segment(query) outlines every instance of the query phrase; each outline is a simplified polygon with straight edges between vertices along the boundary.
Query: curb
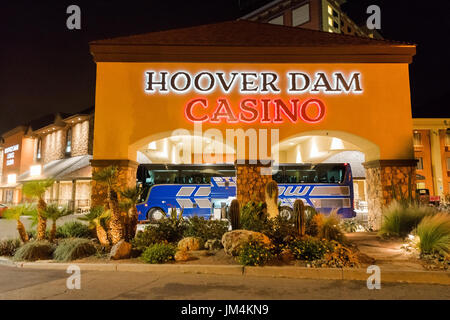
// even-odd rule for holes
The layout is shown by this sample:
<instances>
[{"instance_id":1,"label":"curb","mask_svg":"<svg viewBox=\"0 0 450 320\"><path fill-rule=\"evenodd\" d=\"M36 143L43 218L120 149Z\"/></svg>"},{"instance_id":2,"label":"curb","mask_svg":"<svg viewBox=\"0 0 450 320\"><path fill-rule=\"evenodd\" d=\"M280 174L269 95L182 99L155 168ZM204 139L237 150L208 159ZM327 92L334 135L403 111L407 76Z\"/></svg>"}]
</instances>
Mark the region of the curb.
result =
<instances>
[{"instance_id":1,"label":"curb","mask_svg":"<svg viewBox=\"0 0 450 320\"><path fill-rule=\"evenodd\" d=\"M244 267L244 275L249 276L271 277L280 278L312 279L343 280L342 269L336 268L310 268L302 267L286 266L282 267L272 266L267 266L263 267ZM368 279L366 277L364 280Z\"/></svg>"},{"instance_id":2,"label":"curb","mask_svg":"<svg viewBox=\"0 0 450 320\"><path fill-rule=\"evenodd\" d=\"M80 269L86 271L140 272L156 272L202 274L227 275L280 278L328 280L347 280L366 281L370 276L365 269L337 268L312 268L289 266L280 267L276 266L254 267L245 267L237 265L199 265L177 264L148 264L114 263L108 264L78 263ZM381 283L410 283L433 284L450 285L450 272L440 271L421 271L399 270L384 270L381 268ZM73 263L33 262L15 263L7 259L0 258L0 264L13 267L32 269L65 270Z\"/></svg>"},{"instance_id":3,"label":"curb","mask_svg":"<svg viewBox=\"0 0 450 320\"><path fill-rule=\"evenodd\" d=\"M180 265L172 264L117 264L117 271L145 272L165 272L188 273L205 274L228 275L243 275L244 270L244 266L234 265L187 265L178 264Z\"/></svg>"},{"instance_id":4,"label":"curb","mask_svg":"<svg viewBox=\"0 0 450 320\"><path fill-rule=\"evenodd\" d=\"M13 267L18 266L14 262L7 258L0 257L0 265L10 266Z\"/></svg>"},{"instance_id":5,"label":"curb","mask_svg":"<svg viewBox=\"0 0 450 320\"><path fill-rule=\"evenodd\" d=\"M422 271L400 270L383 270L381 267L381 282L400 283L408 283L435 284L450 285L450 272L440 271ZM355 269L343 268L343 280L361 280L366 281L370 274L366 273L365 269Z\"/></svg>"}]
</instances>

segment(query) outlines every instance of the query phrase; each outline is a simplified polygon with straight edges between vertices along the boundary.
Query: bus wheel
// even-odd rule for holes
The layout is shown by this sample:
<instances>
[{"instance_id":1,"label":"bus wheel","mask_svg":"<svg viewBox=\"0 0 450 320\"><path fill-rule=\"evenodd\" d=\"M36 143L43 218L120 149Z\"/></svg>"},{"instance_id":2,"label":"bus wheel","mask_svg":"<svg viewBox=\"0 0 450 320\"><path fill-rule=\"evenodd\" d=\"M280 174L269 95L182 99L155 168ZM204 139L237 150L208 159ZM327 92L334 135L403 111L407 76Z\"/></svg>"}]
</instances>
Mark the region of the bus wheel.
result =
<instances>
[{"instance_id":1,"label":"bus wheel","mask_svg":"<svg viewBox=\"0 0 450 320\"><path fill-rule=\"evenodd\" d=\"M281 217L287 220L289 220L293 218L293 209L291 207L287 206L283 206L279 208L279 213Z\"/></svg>"},{"instance_id":2,"label":"bus wheel","mask_svg":"<svg viewBox=\"0 0 450 320\"><path fill-rule=\"evenodd\" d=\"M147 215L147 219L151 221L158 221L165 217L166 214L165 213L162 209L158 208L153 208L151 209L150 209Z\"/></svg>"}]
</instances>

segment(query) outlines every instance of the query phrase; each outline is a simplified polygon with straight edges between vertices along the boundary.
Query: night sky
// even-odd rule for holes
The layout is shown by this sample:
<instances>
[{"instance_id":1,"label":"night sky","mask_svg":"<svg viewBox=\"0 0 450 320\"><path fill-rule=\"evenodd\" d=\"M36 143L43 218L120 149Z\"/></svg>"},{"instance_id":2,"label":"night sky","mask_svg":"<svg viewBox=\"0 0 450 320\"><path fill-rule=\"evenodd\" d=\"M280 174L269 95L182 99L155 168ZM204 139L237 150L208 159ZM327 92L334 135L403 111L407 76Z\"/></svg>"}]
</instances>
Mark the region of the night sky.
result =
<instances>
[{"instance_id":1,"label":"night sky","mask_svg":"<svg viewBox=\"0 0 450 320\"><path fill-rule=\"evenodd\" d=\"M88 42L94 40L235 19L270 1L249 0L131 1L102 0L80 1L35 1L7 0L0 3L0 134L45 114L58 112L71 113L93 106L95 94L95 65L89 52ZM382 34L385 38L410 42L418 44L417 54L411 67L411 87L413 115L417 117L450 117L450 107L448 102L450 97L450 47L448 43L450 28L450 0L440 0L426 2L409 0L348 0L343 8L356 22L364 22L367 16L365 12L368 5L379 4L382 12ZM82 29L74 31L66 29L66 8L72 4L80 5L82 13Z\"/></svg>"}]
</instances>

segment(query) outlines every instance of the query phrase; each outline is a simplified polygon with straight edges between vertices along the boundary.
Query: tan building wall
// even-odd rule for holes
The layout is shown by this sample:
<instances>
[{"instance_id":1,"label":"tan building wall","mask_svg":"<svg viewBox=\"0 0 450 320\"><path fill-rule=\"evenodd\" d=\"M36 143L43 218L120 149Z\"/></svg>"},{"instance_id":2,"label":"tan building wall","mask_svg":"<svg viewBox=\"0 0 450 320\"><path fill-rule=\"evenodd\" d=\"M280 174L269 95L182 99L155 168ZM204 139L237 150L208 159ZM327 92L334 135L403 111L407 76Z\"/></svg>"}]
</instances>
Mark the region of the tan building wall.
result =
<instances>
[{"instance_id":1,"label":"tan building wall","mask_svg":"<svg viewBox=\"0 0 450 320\"><path fill-rule=\"evenodd\" d=\"M443 129L439 130L439 134L441 154L441 160L443 173L442 176L443 190L444 194L450 194L450 133Z\"/></svg>"},{"instance_id":2,"label":"tan building wall","mask_svg":"<svg viewBox=\"0 0 450 320\"><path fill-rule=\"evenodd\" d=\"M434 195L443 197L450 192L450 132L447 131L450 127L450 119L436 118L418 118L413 120L414 132L422 133L422 146L415 146L415 158L423 157L423 170L417 170L417 173L425 176L426 188L430 190L430 195ZM422 182L419 179L418 183Z\"/></svg>"},{"instance_id":3,"label":"tan building wall","mask_svg":"<svg viewBox=\"0 0 450 320\"><path fill-rule=\"evenodd\" d=\"M56 160L65 158L65 145L66 139L65 134L65 130L58 130L48 134L42 137L42 164L44 165L50 162Z\"/></svg>"},{"instance_id":4,"label":"tan building wall","mask_svg":"<svg viewBox=\"0 0 450 320\"><path fill-rule=\"evenodd\" d=\"M72 157L77 156L84 155L88 154L89 140L89 133L90 131L89 120L87 120L76 124L72 126L72 150L71 155Z\"/></svg>"},{"instance_id":5,"label":"tan building wall","mask_svg":"<svg viewBox=\"0 0 450 320\"><path fill-rule=\"evenodd\" d=\"M422 188L429 189L431 195L435 194L434 189L432 169L431 149L430 134L430 130L414 130L413 135L415 158L419 160L418 165L416 171L418 175L425 177L425 180L417 180L417 187Z\"/></svg>"}]
</instances>

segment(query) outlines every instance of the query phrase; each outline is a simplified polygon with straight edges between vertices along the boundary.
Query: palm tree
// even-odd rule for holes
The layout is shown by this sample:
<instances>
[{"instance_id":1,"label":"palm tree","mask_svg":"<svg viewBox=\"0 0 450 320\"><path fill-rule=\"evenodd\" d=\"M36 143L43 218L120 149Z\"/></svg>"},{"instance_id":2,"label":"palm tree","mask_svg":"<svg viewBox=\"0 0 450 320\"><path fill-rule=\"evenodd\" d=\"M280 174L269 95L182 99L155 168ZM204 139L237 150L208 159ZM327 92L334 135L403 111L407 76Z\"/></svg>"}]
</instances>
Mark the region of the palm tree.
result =
<instances>
[{"instance_id":1,"label":"palm tree","mask_svg":"<svg viewBox=\"0 0 450 320\"><path fill-rule=\"evenodd\" d=\"M52 204L47 206L43 213L43 214L47 220L48 219L52 220L52 225L49 236L49 240L51 243L55 239L56 233L56 221L62 217L73 213L74 212L66 207L59 208L57 204Z\"/></svg>"},{"instance_id":2,"label":"palm tree","mask_svg":"<svg viewBox=\"0 0 450 320\"><path fill-rule=\"evenodd\" d=\"M29 238L25 228L23 224L20 220L20 217L24 215L32 215L34 210L34 212L37 212L36 208L32 205L26 204L21 204L23 205L18 205L7 209L4 216L6 219L15 220L17 221L17 228L21 241L24 243L28 242Z\"/></svg>"},{"instance_id":3,"label":"palm tree","mask_svg":"<svg viewBox=\"0 0 450 320\"><path fill-rule=\"evenodd\" d=\"M107 188L107 201L109 209L111 212L110 225L109 223L112 243L115 244L120 241L124 237L124 233L123 222L121 217L121 213L119 207L118 197L115 189L117 180L118 168L115 166L111 166L104 168L97 172L94 172L92 176L93 180Z\"/></svg>"},{"instance_id":4,"label":"palm tree","mask_svg":"<svg viewBox=\"0 0 450 320\"><path fill-rule=\"evenodd\" d=\"M140 197L142 193L142 188L132 187L120 191L121 196L126 200L120 203L122 208L126 212L125 235L125 240L129 241L134 238L138 221L138 213L136 205L139 201Z\"/></svg>"},{"instance_id":5,"label":"palm tree","mask_svg":"<svg viewBox=\"0 0 450 320\"><path fill-rule=\"evenodd\" d=\"M37 227L37 240L41 240L45 239L46 225L46 219L43 213L47 205L43 198L45 194L46 190L52 186L54 182L52 179L42 180L32 181L25 183L23 187L23 193L27 196L38 200L37 211L38 226Z\"/></svg>"},{"instance_id":6,"label":"palm tree","mask_svg":"<svg viewBox=\"0 0 450 320\"><path fill-rule=\"evenodd\" d=\"M89 213L82 217L77 218L80 220L89 222L89 227L96 230L96 234L99 241L101 245L105 246L109 246L109 242L107 232L106 233L109 217L110 219L110 210L104 210L104 207L100 206L91 208Z\"/></svg>"}]
</instances>

